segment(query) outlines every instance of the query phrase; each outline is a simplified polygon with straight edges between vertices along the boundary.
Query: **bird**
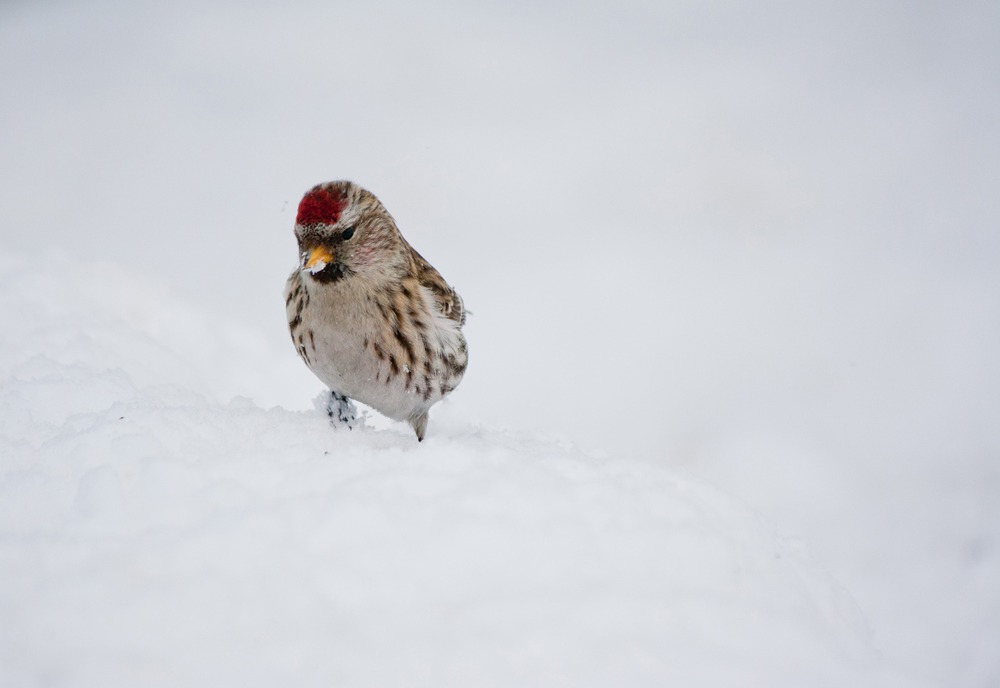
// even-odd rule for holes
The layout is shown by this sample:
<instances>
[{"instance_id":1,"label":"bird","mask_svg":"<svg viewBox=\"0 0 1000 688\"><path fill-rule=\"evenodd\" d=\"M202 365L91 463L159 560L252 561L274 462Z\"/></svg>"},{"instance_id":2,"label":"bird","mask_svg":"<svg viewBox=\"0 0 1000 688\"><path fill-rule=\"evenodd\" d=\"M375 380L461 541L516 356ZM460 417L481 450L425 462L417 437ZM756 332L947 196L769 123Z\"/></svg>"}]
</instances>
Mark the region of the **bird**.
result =
<instances>
[{"instance_id":1,"label":"bird","mask_svg":"<svg viewBox=\"0 0 1000 688\"><path fill-rule=\"evenodd\" d=\"M305 193L298 207L294 230L298 248L298 262L287 281L284 294L289 332L299 355L314 375L330 389L326 410L333 425L352 427L356 419L352 400L360 401L393 420L408 422L420 442L425 436L430 408L453 391L463 379L468 363L467 343L462 331L467 314L460 294L403 237L393 217L374 194L351 181L340 180L318 184Z\"/></svg>"}]
</instances>

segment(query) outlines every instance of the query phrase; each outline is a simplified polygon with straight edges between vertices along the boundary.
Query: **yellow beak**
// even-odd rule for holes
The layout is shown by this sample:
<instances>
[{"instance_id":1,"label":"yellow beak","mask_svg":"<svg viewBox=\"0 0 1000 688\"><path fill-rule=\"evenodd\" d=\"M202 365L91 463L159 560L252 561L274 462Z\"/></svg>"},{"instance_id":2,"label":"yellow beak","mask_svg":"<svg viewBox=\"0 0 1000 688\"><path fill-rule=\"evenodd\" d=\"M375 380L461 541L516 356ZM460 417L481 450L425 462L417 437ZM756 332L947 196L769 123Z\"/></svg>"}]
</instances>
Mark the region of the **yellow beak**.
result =
<instances>
[{"instance_id":1,"label":"yellow beak","mask_svg":"<svg viewBox=\"0 0 1000 688\"><path fill-rule=\"evenodd\" d=\"M309 250L307 259L304 267L312 273L320 272L326 265L335 261L332 255L325 247L316 247Z\"/></svg>"}]
</instances>

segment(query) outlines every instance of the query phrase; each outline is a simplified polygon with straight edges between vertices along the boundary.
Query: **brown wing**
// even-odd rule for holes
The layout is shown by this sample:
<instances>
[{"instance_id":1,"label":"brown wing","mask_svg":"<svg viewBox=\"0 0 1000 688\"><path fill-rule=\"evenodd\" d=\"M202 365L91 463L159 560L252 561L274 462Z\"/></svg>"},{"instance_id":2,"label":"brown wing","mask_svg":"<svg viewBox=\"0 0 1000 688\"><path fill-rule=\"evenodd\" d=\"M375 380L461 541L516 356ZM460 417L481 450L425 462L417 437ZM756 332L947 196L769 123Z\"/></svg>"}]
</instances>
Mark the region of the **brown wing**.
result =
<instances>
[{"instance_id":1,"label":"brown wing","mask_svg":"<svg viewBox=\"0 0 1000 688\"><path fill-rule=\"evenodd\" d=\"M454 321L460 326L465 324L466 315L463 301L459 295L444 279L436 269L432 266L415 250L410 247L415 269L414 271L421 285L430 291L433 296L435 304L440 313Z\"/></svg>"}]
</instances>

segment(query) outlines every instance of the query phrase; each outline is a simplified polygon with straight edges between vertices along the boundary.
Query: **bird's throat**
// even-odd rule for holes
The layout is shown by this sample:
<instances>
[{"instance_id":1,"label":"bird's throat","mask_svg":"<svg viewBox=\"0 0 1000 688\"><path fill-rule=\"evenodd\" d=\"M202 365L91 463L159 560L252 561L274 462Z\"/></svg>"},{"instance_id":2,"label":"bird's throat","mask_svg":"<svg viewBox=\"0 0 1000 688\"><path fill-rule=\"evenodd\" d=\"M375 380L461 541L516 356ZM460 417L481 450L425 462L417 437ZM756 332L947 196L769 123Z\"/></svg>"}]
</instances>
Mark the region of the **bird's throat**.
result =
<instances>
[{"instance_id":1,"label":"bird's throat","mask_svg":"<svg viewBox=\"0 0 1000 688\"><path fill-rule=\"evenodd\" d=\"M329 284L343 279L346 275L344 267L340 262L332 262L326 264L322 269L315 272L310 273L311 278L321 284Z\"/></svg>"}]
</instances>

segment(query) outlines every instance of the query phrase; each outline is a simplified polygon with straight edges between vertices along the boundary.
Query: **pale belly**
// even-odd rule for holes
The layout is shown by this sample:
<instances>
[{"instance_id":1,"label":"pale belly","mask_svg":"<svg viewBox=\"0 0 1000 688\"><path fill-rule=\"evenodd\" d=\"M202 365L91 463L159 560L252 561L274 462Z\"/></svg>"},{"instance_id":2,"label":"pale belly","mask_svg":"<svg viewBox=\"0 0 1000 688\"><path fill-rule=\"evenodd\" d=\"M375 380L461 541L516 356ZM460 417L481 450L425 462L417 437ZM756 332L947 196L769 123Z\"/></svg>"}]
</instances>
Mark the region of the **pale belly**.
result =
<instances>
[{"instance_id":1,"label":"pale belly","mask_svg":"<svg viewBox=\"0 0 1000 688\"><path fill-rule=\"evenodd\" d=\"M420 334L419 343L404 348L378 317L375 308L364 308L364 298L347 293L336 299L328 297L329 291L310 294L306 282L293 273L286 291L286 306L293 342L309 368L328 387L348 397L361 402L396 420L407 420L424 412L456 387L464 373L465 343L459 329L439 319L427 318L428 325ZM454 363L460 357L462 370L456 371Z\"/></svg>"},{"instance_id":2,"label":"pale belly","mask_svg":"<svg viewBox=\"0 0 1000 688\"><path fill-rule=\"evenodd\" d=\"M405 373L401 367L394 376L388 361L381 360L373 354L370 337L360 336L355 332L327 328L328 334L316 336L307 364L314 374L331 389L374 408L385 415L398 420L405 420L411 416L424 410L440 399L440 395L427 402L412 384L407 388L405 382Z\"/></svg>"}]
</instances>

